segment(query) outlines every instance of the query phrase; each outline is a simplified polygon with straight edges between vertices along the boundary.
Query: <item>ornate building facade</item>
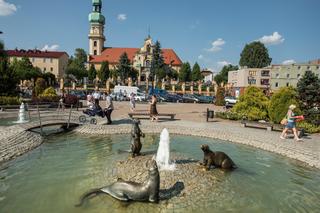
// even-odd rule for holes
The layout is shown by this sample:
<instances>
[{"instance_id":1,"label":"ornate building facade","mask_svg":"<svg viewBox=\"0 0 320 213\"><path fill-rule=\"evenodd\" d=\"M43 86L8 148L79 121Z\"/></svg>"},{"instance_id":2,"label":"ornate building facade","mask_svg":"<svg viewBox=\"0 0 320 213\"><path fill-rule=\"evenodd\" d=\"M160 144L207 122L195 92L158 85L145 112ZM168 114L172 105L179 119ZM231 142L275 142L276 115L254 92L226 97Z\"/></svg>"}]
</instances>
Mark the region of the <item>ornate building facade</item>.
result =
<instances>
[{"instance_id":1,"label":"ornate building facade","mask_svg":"<svg viewBox=\"0 0 320 213\"><path fill-rule=\"evenodd\" d=\"M90 65L93 64L97 70L99 70L103 61L109 61L109 69L116 69L121 55L126 52L131 62L132 66L138 73L138 83L143 82L148 78L149 72L150 67L152 59L152 53L154 46L153 42L151 37L149 36L145 39L143 44L141 48L130 48L108 47L104 47L104 43L106 40L104 34L105 17L101 14L102 4L102 0L92 0L93 7L93 11L89 15L90 28L89 39L89 53L88 60ZM164 57L164 62L175 70L179 72L182 65L182 62L178 56L173 49L162 49L163 59Z\"/></svg>"}]
</instances>

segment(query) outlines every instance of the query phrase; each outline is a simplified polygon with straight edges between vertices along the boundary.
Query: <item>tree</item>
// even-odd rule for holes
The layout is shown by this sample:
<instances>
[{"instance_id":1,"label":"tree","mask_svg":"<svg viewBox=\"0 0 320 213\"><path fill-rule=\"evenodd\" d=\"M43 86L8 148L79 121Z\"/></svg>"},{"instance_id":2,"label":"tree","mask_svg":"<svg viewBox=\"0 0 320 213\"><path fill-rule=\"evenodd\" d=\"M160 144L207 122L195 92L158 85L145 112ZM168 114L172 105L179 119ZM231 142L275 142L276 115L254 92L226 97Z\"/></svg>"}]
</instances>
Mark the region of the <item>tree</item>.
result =
<instances>
[{"instance_id":1,"label":"tree","mask_svg":"<svg viewBox=\"0 0 320 213\"><path fill-rule=\"evenodd\" d=\"M13 71L9 65L9 63L8 58L5 50L4 49L4 44L1 40L0 43L0 89L0 96L2 96L15 95L16 91L16 86L18 82L14 70Z\"/></svg>"},{"instance_id":2,"label":"tree","mask_svg":"<svg viewBox=\"0 0 320 213\"><path fill-rule=\"evenodd\" d=\"M179 79L180 81L185 82L190 81L191 75L191 70L189 62L185 62L187 63L183 63L181 69L179 73Z\"/></svg>"},{"instance_id":3,"label":"tree","mask_svg":"<svg viewBox=\"0 0 320 213\"><path fill-rule=\"evenodd\" d=\"M152 58L150 72L149 78L153 81L155 80L155 76L156 74L159 80L160 79L164 78L166 75L164 66L165 66L161 48L161 45L159 41L156 41L152 53ZM158 76L159 73L160 76Z\"/></svg>"},{"instance_id":4,"label":"tree","mask_svg":"<svg viewBox=\"0 0 320 213\"><path fill-rule=\"evenodd\" d=\"M199 64L196 62L193 67L192 69L191 76L191 80L194 81L199 81L203 79L203 75L202 77L201 72Z\"/></svg>"},{"instance_id":5,"label":"tree","mask_svg":"<svg viewBox=\"0 0 320 213\"><path fill-rule=\"evenodd\" d=\"M298 103L297 98L298 94L296 90L292 87L284 87L272 95L268 109L268 114L271 121L275 123L280 123L280 122L285 116L288 110L288 107L292 104L298 106Z\"/></svg>"},{"instance_id":6,"label":"tree","mask_svg":"<svg viewBox=\"0 0 320 213\"><path fill-rule=\"evenodd\" d=\"M247 44L246 45L243 50L241 54L240 63L239 61L240 66L245 66L249 68L262 68L270 65L272 58L269 57L268 50L264 45L264 44L258 41L254 41L253 43Z\"/></svg>"},{"instance_id":7,"label":"tree","mask_svg":"<svg viewBox=\"0 0 320 213\"><path fill-rule=\"evenodd\" d=\"M66 69L66 74L71 74L75 76L78 80L80 80L84 77L87 77L88 75L87 70L86 72L86 67L85 65L87 60L87 56L86 52L82 49L81 48L77 48L75 51L75 57L71 57L69 60L68 65Z\"/></svg>"},{"instance_id":8,"label":"tree","mask_svg":"<svg viewBox=\"0 0 320 213\"><path fill-rule=\"evenodd\" d=\"M218 86L217 90L216 101L215 100L215 105L220 106L224 106L225 104L224 97L225 93L225 89L222 87Z\"/></svg>"},{"instance_id":9,"label":"tree","mask_svg":"<svg viewBox=\"0 0 320 213\"><path fill-rule=\"evenodd\" d=\"M42 78L38 78L36 81L34 91L35 89L35 95L38 96L42 94L46 88L46 83L44 79Z\"/></svg>"},{"instance_id":10,"label":"tree","mask_svg":"<svg viewBox=\"0 0 320 213\"><path fill-rule=\"evenodd\" d=\"M101 67L97 74L99 79L100 79L102 83L106 82L108 80L110 73L109 66L109 62L107 61L103 61L101 65Z\"/></svg>"},{"instance_id":11,"label":"tree","mask_svg":"<svg viewBox=\"0 0 320 213\"><path fill-rule=\"evenodd\" d=\"M124 84L126 79L129 77L129 73L130 73L132 68L131 67L131 63L128 57L126 52L125 52L120 56L119 63L117 70L118 75L120 78L122 84Z\"/></svg>"},{"instance_id":12,"label":"tree","mask_svg":"<svg viewBox=\"0 0 320 213\"><path fill-rule=\"evenodd\" d=\"M301 103L301 108L303 112L306 117L307 121L312 122L316 121L315 120L319 121L320 119L320 80L317 76L316 74L311 71L306 71L302 78L298 81L297 86L298 96Z\"/></svg>"},{"instance_id":13,"label":"tree","mask_svg":"<svg viewBox=\"0 0 320 213\"><path fill-rule=\"evenodd\" d=\"M261 89L258 88L253 86L249 86L251 87L246 88L244 94L240 96L239 100L235 105L232 110L232 112L236 113L241 116L245 117L249 120L259 120L264 119L264 120L268 118L268 109L269 101Z\"/></svg>"},{"instance_id":14,"label":"tree","mask_svg":"<svg viewBox=\"0 0 320 213\"><path fill-rule=\"evenodd\" d=\"M94 65L92 64L91 63L90 68L88 72L88 79L92 81L96 78L97 73Z\"/></svg>"},{"instance_id":15,"label":"tree","mask_svg":"<svg viewBox=\"0 0 320 213\"><path fill-rule=\"evenodd\" d=\"M20 80L28 80L35 79L42 76L42 73L40 69L41 68L35 67L34 68L31 62L28 57L24 57L20 60L18 60L15 58L11 64L10 63L11 68L16 74L17 79Z\"/></svg>"},{"instance_id":16,"label":"tree","mask_svg":"<svg viewBox=\"0 0 320 213\"><path fill-rule=\"evenodd\" d=\"M217 85L221 85L221 83L222 83L226 84L228 81L228 72L231 71L240 69L237 67L239 66L235 66L231 64L227 65L225 65L222 69L214 78L214 79L217 84Z\"/></svg>"}]
</instances>

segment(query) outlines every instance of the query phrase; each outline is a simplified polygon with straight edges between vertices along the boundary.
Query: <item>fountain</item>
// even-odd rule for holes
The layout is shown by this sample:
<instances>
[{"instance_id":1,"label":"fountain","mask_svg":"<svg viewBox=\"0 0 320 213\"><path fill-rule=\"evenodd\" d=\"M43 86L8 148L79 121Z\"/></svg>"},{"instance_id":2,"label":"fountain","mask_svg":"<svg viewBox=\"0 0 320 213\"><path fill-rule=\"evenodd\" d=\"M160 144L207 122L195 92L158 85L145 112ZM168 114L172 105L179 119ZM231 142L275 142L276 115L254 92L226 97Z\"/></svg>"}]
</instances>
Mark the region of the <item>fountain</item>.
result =
<instances>
[{"instance_id":1,"label":"fountain","mask_svg":"<svg viewBox=\"0 0 320 213\"><path fill-rule=\"evenodd\" d=\"M20 106L18 117L18 120L15 122L14 123L20 124L25 123L30 121L26 119L26 115L25 104L22 102Z\"/></svg>"},{"instance_id":2,"label":"fountain","mask_svg":"<svg viewBox=\"0 0 320 213\"><path fill-rule=\"evenodd\" d=\"M170 162L170 142L169 133L167 129L163 129L160 136L160 140L158 149L156 157L156 161L161 171L162 170L174 170L175 168L175 164Z\"/></svg>"}]
</instances>

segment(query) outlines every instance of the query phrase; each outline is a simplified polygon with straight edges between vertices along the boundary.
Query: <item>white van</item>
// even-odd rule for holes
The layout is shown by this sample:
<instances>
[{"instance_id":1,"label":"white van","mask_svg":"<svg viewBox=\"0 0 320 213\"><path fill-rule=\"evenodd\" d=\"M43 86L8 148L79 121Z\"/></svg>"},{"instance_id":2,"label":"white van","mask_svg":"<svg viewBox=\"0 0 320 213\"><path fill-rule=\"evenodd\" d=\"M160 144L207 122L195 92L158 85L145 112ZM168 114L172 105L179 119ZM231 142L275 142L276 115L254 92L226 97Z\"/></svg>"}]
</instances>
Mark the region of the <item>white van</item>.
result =
<instances>
[{"instance_id":1,"label":"white van","mask_svg":"<svg viewBox=\"0 0 320 213\"><path fill-rule=\"evenodd\" d=\"M127 95L127 97L129 97L131 93L137 94L139 93L143 93L143 91L141 91L138 87L130 86L115 86L113 92L115 94L117 94L121 92L123 95Z\"/></svg>"}]
</instances>

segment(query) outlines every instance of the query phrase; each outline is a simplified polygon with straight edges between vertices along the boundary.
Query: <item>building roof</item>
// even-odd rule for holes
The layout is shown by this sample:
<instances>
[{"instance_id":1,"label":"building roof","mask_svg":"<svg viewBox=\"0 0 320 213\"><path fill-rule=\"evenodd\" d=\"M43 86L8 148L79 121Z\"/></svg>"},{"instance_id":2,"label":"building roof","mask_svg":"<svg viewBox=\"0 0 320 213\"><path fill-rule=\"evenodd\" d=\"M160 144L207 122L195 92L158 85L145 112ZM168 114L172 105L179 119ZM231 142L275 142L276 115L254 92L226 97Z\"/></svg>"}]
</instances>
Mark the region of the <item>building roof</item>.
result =
<instances>
[{"instance_id":1,"label":"building roof","mask_svg":"<svg viewBox=\"0 0 320 213\"><path fill-rule=\"evenodd\" d=\"M17 50L8 50L6 51L9 57L26 57L43 58L59 58L65 54L68 56L69 55L65 52L51 51L31 50L27 50L21 49L20 50L16 49Z\"/></svg>"},{"instance_id":2,"label":"building roof","mask_svg":"<svg viewBox=\"0 0 320 213\"><path fill-rule=\"evenodd\" d=\"M131 62L133 62L134 57L136 54L140 49L141 48L123 48L107 47L109 48L105 48L101 54L101 55L94 56L90 56L90 63L100 63L104 61L108 61L111 64L117 64L121 55L125 52L126 52ZM164 60L165 64L171 64L174 66L178 66L182 65L182 62L173 49L162 49L163 55Z\"/></svg>"}]
</instances>

